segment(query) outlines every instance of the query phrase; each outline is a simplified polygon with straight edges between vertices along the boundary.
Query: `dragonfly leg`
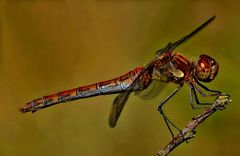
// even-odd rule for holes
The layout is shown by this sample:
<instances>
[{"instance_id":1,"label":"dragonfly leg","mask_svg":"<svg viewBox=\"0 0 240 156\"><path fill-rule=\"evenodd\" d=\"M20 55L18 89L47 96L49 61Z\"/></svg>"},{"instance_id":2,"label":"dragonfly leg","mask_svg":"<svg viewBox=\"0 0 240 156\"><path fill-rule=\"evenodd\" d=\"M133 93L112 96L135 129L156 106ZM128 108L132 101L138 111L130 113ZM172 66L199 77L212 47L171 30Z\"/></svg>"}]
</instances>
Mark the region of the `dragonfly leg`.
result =
<instances>
[{"instance_id":1,"label":"dragonfly leg","mask_svg":"<svg viewBox=\"0 0 240 156\"><path fill-rule=\"evenodd\" d=\"M200 102L197 96L194 86L191 84L190 87L190 100L191 108L194 109L209 108L211 106L212 106L213 103L207 102L206 103Z\"/></svg>"},{"instance_id":2,"label":"dragonfly leg","mask_svg":"<svg viewBox=\"0 0 240 156\"><path fill-rule=\"evenodd\" d=\"M170 95L161 102L157 109L160 113L164 120L173 138L174 138L174 135L170 127L171 124L174 128L176 128L181 134L181 130L172 122L168 118L164 113L162 109L162 108L167 101L172 97L182 88L182 84L176 88Z\"/></svg>"},{"instance_id":3,"label":"dragonfly leg","mask_svg":"<svg viewBox=\"0 0 240 156\"><path fill-rule=\"evenodd\" d=\"M165 122L165 123L167 126L167 127L171 134L172 138L174 138L174 134L170 126L171 125L175 128L181 133L183 132L170 120L168 118L163 112L162 108L158 109L158 110L163 118Z\"/></svg>"},{"instance_id":4,"label":"dragonfly leg","mask_svg":"<svg viewBox=\"0 0 240 156\"><path fill-rule=\"evenodd\" d=\"M201 95L208 96L216 96L221 94L223 92L216 90L212 90L207 87L199 82L198 80L195 80L198 85L205 90L209 92L211 92L211 94L207 94L203 93L201 89L197 86L196 87L198 91L199 91Z\"/></svg>"}]
</instances>

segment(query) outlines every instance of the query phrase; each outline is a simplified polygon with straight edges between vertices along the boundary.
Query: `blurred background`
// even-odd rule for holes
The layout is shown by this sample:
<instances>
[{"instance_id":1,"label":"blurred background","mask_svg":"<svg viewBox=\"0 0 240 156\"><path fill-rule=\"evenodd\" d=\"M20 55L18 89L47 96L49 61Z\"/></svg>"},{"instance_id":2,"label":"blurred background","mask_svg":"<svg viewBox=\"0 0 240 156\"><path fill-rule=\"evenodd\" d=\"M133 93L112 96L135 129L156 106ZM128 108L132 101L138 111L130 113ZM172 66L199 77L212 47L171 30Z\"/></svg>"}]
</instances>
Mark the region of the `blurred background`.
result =
<instances>
[{"instance_id":1,"label":"blurred background","mask_svg":"<svg viewBox=\"0 0 240 156\"><path fill-rule=\"evenodd\" d=\"M0 47L0 84L1 90L0 99L0 156L7 156L20 155L51 156L55 155L60 156L70 155L75 156L91 156L95 155L104 156L126 156L130 155L147 156L153 155L170 141L171 136L163 120L156 109L160 101L177 86L170 83L156 98L149 100L142 100L136 96L131 96L115 129L108 127L108 117L112 102L116 95L103 96L80 100L54 106L35 113L22 114L17 109L25 103L41 96L117 77L137 67L147 64L153 57L155 51L164 46L170 41L174 41L193 30L213 15L217 15L216 19L203 31L176 50L191 59L196 58L203 53L211 55L220 63L220 72L214 81L206 85L210 88L219 90L231 94L233 102L222 112L216 113L197 129L197 136L187 144L183 144L172 153L172 155L186 155L207 156L228 155L235 156L240 155L240 114L239 98L240 32L240 3L236 0L209 1L205 0L185 0L177 1L155 0L50 0L0 0L0 32L1 36ZM191 110L189 102L189 88L185 85L183 89L172 99L168 103L165 108L165 113L182 129L190 119L202 111Z\"/></svg>"}]
</instances>

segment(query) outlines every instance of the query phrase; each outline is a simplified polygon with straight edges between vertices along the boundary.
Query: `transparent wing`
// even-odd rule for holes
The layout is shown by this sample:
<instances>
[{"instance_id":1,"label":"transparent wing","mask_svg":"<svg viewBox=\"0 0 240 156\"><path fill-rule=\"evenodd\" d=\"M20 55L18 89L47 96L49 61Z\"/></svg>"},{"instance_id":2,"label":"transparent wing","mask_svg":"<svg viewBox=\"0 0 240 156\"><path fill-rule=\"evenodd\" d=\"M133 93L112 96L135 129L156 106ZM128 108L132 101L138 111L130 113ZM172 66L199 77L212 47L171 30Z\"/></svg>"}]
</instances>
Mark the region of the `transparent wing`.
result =
<instances>
[{"instance_id":1,"label":"transparent wing","mask_svg":"<svg viewBox=\"0 0 240 156\"><path fill-rule=\"evenodd\" d=\"M213 16L205 22L193 31L177 41L172 43L171 42L163 48L157 51L156 54L159 55L160 55L168 51L172 51L176 48L181 44L185 42L195 35L196 34L205 27L211 22L213 21L216 16Z\"/></svg>"},{"instance_id":2,"label":"transparent wing","mask_svg":"<svg viewBox=\"0 0 240 156\"><path fill-rule=\"evenodd\" d=\"M167 84L166 82L158 81L159 80L154 80L146 89L142 90L136 91L136 95L140 97L141 99L146 100L150 100L157 96L165 87Z\"/></svg>"},{"instance_id":3,"label":"transparent wing","mask_svg":"<svg viewBox=\"0 0 240 156\"><path fill-rule=\"evenodd\" d=\"M109 123L110 127L115 127L119 117L131 93L136 90L140 89L142 85L141 78L147 73L151 72L153 67L153 64L151 63L147 65L143 71L141 71L137 78L134 80L132 84L128 87L124 93L120 93L115 99L113 102L112 107L109 118Z\"/></svg>"},{"instance_id":4,"label":"transparent wing","mask_svg":"<svg viewBox=\"0 0 240 156\"><path fill-rule=\"evenodd\" d=\"M131 93L132 92L123 92L125 93L120 93L115 99L113 102L111 112L110 111L109 123L110 127L115 127L118 119L122 111L122 110L126 103Z\"/></svg>"}]
</instances>

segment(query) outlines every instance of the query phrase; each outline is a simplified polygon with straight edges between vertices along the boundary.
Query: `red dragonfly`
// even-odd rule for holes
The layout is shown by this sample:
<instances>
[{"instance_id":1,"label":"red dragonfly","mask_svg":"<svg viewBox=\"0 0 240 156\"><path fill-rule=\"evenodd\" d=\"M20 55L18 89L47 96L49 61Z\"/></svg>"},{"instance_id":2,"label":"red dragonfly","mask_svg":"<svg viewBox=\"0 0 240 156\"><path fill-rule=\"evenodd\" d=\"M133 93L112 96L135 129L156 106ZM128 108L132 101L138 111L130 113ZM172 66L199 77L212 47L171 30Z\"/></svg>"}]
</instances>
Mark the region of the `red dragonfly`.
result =
<instances>
[{"instance_id":1,"label":"red dragonfly","mask_svg":"<svg viewBox=\"0 0 240 156\"><path fill-rule=\"evenodd\" d=\"M179 130L165 115L162 110L163 105L180 90L185 82L190 87L190 102L192 109L197 108L203 105L209 105L213 103L201 103L198 99L196 92L196 89L203 97L210 96L216 96L222 92L209 89L199 82L208 82L213 81L218 72L219 65L213 58L205 54L200 55L197 62L191 61L179 53L174 51L180 44L184 43L214 20L215 16L213 16L192 32L175 42L167 44L165 47L157 51L153 60L145 66L136 68L121 76L110 80L104 81L86 86L76 88L45 96L42 97L29 102L20 108L20 112L35 112L39 110L56 104L70 101L80 99L96 96L110 94L120 93L113 102L109 120L110 127L115 127L120 114L131 93L147 89L153 81L172 82L179 85L167 98L162 101L158 107L158 110L164 119L173 137L173 134L169 126L169 123ZM202 89L209 92L209 94L205 94Z\"/></svg>"}]
</instances>

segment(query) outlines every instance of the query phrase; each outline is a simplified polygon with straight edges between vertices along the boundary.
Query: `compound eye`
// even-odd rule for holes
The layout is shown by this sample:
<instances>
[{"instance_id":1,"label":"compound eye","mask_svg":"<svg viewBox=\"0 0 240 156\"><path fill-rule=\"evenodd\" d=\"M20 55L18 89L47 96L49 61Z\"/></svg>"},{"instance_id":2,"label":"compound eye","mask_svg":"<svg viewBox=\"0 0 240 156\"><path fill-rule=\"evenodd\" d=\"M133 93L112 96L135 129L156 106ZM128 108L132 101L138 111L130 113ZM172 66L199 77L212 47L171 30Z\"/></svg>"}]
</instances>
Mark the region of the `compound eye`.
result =
<instances>
[{"instance_id":1,"label":"compound eye","mask_svg":"<svg viewBox=\"0 0 240 156\"><path fill-rule=\"evenodd\" d=\"M209 62L205 60L200 58L198 62L198 67L199 65L201 69L204 70L209 70L210 67L210 63Z\"/></svg>"},{"instance_id":2,"label":"compound eye","mask_svg":"<svg viewBox=\"0 0 240 156\"><path fill-rule=\"evenodd\" d=\"M200 55L197 65L195 67L194 73L198 80L205 82L209 82L213 80L217 74L218 73L218 69L219 67L217 63L214 59L207 55L203 55L205 54L201 55Z\"/></svg>"}]
</instances>

